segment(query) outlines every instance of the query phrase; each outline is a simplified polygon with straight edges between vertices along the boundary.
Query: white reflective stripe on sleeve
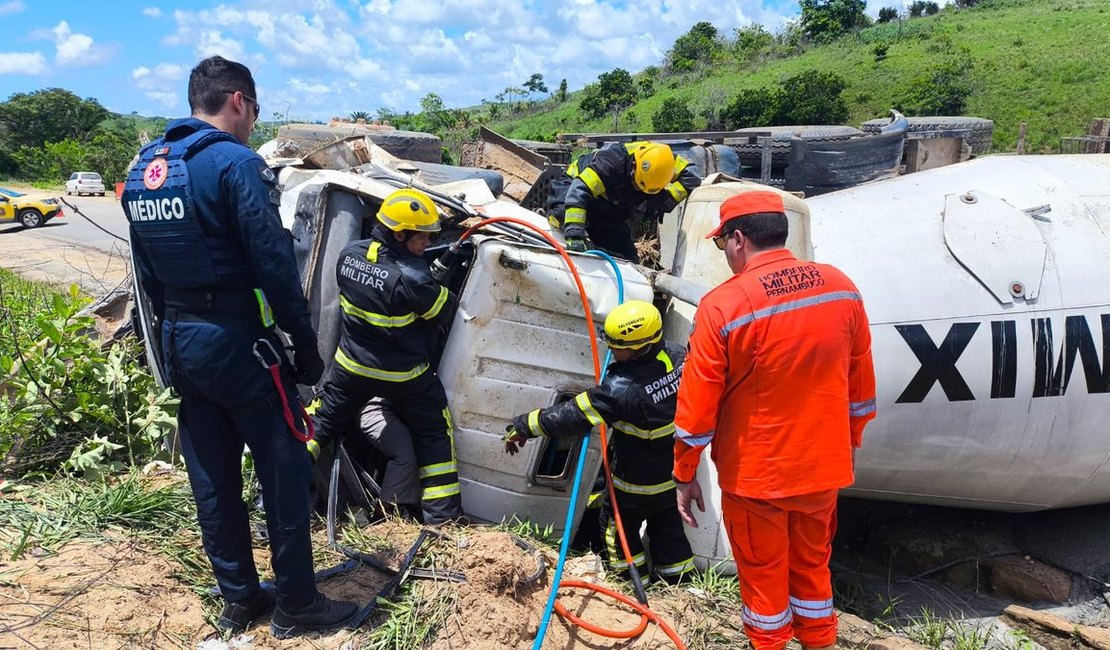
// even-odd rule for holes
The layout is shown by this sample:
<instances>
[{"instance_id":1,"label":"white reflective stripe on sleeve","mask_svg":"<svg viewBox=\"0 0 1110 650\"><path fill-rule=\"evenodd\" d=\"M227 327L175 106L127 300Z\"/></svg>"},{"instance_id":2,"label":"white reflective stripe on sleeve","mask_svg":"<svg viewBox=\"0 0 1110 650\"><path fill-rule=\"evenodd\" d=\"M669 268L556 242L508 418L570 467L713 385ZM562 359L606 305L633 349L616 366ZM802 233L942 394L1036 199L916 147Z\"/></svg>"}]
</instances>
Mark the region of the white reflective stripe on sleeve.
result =
<instances>
[{"instance_id":1,"label":"white reflective stripe on sleeve","mask_svg":"<svg viewBox=\"0 0 1110 650\"><path fill-rule=\"evenodd\" d=\"M853 417L858 417L874 413L876 409L876 402L875 397L871 399L859 402L850 402L849 407L849 414Z\"/></svg>"},{"instance_id":2,"label":"white reflective stripe on sleeve","mask_svg":"<svg viewBox=\"0 0 1110 650\"><path fill-rule=\"evenodd\" d=\"M801 600L790 596L790 603L794 614L801 617L814 619L827 617L833 615L834 611L833 604L833 599L821 600Z\"/></svg>"},{"instance_id":3,"label":"white reflective stripe on sleeve","mask_svg":"<svg viewBox=\"0 0 1110 650\"><path fill-rule=\"evenodd\" d=\"M680 440L684 443L692 447L703 447L711 443L713 439L715 431L711 431L701 434L693 434L681 428L676 426L675 433L676 439Z\"/></svg>"},{"instance_id":4,"label":"white reflective stripe on sleeve","mask_svg":"<svg viewBox=\"0 0 1110 650\"><path fill-rule=\"evenodd\" d=\"M746 606L743 609L742 616L744 623L752 627L763 630L771 631L780 629L786 626L792 618L791 610L788 608L780 613L773 615L762 615L754 612Z\"/></svg>"}]
</instances>

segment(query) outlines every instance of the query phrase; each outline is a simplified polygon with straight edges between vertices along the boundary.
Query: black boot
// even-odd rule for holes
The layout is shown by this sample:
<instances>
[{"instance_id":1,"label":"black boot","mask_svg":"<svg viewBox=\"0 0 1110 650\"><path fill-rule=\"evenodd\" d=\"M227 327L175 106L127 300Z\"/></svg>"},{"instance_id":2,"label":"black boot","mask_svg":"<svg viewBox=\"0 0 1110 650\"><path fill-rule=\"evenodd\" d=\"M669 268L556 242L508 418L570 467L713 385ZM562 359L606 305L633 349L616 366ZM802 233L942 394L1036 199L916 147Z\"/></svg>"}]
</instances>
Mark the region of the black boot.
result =
<instances>
[{"instance_id":1,"label":"black boot","mask_svg":"<svg viewBox=\"0 0 1110 650\"><path fill-rule=\"evenodd\" d=\"M349 626L357 616L359 609L355 602L331 600L318 593L315 600L306 607L295 610L286 610L280 604L275 608L271 620L270 633L278 639L288 639L311 632L329 632Z\"/></svg>"},{"instance_id":2,"label":"black boot","mask_svg":"<svg viewBox=\"0 0 1110 650\"><path fill-rule=\"evenodd\" d=\"M240 602L227 602L223 608L216 625L221 632L232 634L237 634L242 632L255 620L270 613L274 609L275 599L273 588L259 588L253 595Z\"/></svg>"}]
</instances>

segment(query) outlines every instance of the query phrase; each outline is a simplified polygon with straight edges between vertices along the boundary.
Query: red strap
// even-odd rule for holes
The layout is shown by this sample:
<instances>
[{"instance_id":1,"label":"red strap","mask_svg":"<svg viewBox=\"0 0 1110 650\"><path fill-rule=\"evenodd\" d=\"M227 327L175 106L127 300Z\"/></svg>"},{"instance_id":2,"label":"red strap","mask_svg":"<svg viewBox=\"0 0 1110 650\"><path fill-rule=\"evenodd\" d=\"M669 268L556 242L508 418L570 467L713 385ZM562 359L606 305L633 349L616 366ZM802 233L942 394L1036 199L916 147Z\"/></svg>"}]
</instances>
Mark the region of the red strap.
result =
<instances>
[{"instance_id":1,"label":"red strap","mask_svg":"<svg viewBox=\"0 0 1110 650\"><path fill-rule=\"evenodd\" d=\"M299 441L307 443L315 437L315 428L303 405L298 402L301 418L307 429L307 434L303 433L296 425L286 392L280 374L280 364L266 365L271 374L274 384L281 399L283 414L286 422L293 434Z\"/></svg>"}]
</instances>

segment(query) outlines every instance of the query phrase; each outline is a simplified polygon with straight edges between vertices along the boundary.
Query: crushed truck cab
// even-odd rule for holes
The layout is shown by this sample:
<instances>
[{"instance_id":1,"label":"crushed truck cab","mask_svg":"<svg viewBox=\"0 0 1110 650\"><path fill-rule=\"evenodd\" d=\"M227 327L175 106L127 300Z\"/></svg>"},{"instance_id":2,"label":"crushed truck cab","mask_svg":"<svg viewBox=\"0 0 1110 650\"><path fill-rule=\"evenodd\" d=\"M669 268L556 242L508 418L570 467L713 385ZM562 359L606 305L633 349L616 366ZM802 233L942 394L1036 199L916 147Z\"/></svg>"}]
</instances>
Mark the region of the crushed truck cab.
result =
<instances>
[{"instance_id":1,"label":"crushed truck cab","mask_svg":"<svg viewBox=\"0 0 1110 650\"><path fill-rule=\"evenodd\" d=\"M990 157L867 184L806 199L782 192L791 228L787 245L798 258L836 264L860 287L870 319L877 383L877 417L866 429L850 494L876 499L1018 511L1110 502L1110 446L1102 424L1110 415L1110 285L1098 279L1110 275L1110 206L1105 189L1110 155ZM459 299L437 366L453 414L464 509L473 518L495 522L516 517L562 532L578 446L561 440L535 440L514 457L504 453L501 438L513 416L572 396L596 383L587 327L576 285L557 252L526 228L495 224L478 229L468 262L448 283ZM340 328L335 269L340 251L351 241L366 237L382 199L398 187L415 184L435 199L447 225L427 254L437 256L467 228L485 217L516 217L552 233L545 218L491 192L487 171L445 183L421 182L423 172L361 140L332 144L301 160L271 160L283 189L279 213L290 232L324 359L334 356ZM661 273L625 261L618 264L627 299L653 300L663 308L665 337L680 346L687 341L698 299L731 274L723 255L704 236L717 224L719 203L736 193L769 188L712 173L659 227ZM699 528L686 530L700 565L730 566L714 465L706 456L697 472L708 506ZM618 304L616 277L606 260L572 252L596 323ZM600 465L599 436L591 435L579 508ZM144 300L137 302L150 360L160 358Z\"/></svg>"}]
</instances>

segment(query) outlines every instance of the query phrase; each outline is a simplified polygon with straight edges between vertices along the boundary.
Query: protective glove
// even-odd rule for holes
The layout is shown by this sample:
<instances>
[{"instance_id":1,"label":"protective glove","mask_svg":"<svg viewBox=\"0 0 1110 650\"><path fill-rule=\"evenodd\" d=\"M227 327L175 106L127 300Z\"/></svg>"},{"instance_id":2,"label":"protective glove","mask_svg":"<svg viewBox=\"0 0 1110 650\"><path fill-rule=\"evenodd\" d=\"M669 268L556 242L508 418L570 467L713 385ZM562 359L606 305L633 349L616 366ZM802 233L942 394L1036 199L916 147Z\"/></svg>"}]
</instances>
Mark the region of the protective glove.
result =
<instances>
[{"instance_id":1,"label":"protective glove","mask_svg":"<svg viewBox=\"0 0 1110 650\"><path fill-rule=\"evenodd\" d=\"M529 439L534 437L526 430L518 429L513 424L506 427L506 434L502 439L505 443L505 452L510 455L514 455L520 451Z\"/></svg>"},{"instance_id":2,"label":"protective glove","mask_svg":"<svg viewBox=\"0 0 1110 650\"><path fill-rule=\"evenodd\" d=\"M576 224L565 225L563 231L566 242L566 248L571 251L576 252L584 252L587 250L586 243L586 231L583 226Z\"/></svg>"},{"instance_id":3,"label":"protective glove","mask_svg":"<svg viewBox=\"0 0 1110 650\"><path fill-rule=\"evenodd\" d=\"M294 379L298 384L306 386L314 386L321 380L325 367L324 362L320 356L315 341L303 341L295 344L294 353Z\"/></svg>"}]
</instances>

